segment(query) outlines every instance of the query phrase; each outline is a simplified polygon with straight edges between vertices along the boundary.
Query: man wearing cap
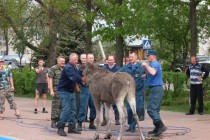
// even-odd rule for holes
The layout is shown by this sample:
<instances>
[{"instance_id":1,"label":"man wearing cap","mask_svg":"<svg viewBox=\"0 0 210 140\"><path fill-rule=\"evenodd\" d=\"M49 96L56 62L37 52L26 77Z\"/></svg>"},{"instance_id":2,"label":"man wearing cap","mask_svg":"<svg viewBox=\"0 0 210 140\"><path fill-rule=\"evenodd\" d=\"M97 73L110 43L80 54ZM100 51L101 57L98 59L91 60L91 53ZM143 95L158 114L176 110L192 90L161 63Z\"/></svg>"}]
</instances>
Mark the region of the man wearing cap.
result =
<instances>
[{"instance_id":1,"label":"man wearing cap","mask_svg":"<svg viewBox=\"0 0 210 140\"><path fill-rule=\"evenodd\" d=\"M141 64L138 62L137 61L138 58L136 53L134 52L133 52L129 54L129 58L130 62L129 64L123 66L119 71L122 72L126 72L130 74L133 78L135 80L136 90L136 111L139 118L143 121L144 119L143 112L142 112L144 109L143 93L144 87L143 74L144 76L145 72ZM126 102L127 111L128 117L128 124L130 124L129 128L125 131L129 132L134 133L136 128L136 122L134 118L133 117L133 113L128 103Z\"/></svg>"},{"instance_id":2,"label":"man wearing cap","mask_svg":"<svg viewBox=\"0 0 210 140\"><path fill-rule=\"evenodd\" d=\"M162 69L160 64L157 60L156 57L157 53L153 50L150 50L147 54L147 58L150 63L150 64L145 63L147 62L142 62L142 65L145 69L147 73L147 78L146 85L147 87L148 85L150 94L148 100L148 107L147 112L152 119L155 126L155 128L151 131L147 132L150 134L154 134L152 135L158 136L168 129L167 128L163 123L160 117L160 115L159 113L162 100L162 97L164 93L163 86L162 73Z\"/></svg>"}]
</instances>

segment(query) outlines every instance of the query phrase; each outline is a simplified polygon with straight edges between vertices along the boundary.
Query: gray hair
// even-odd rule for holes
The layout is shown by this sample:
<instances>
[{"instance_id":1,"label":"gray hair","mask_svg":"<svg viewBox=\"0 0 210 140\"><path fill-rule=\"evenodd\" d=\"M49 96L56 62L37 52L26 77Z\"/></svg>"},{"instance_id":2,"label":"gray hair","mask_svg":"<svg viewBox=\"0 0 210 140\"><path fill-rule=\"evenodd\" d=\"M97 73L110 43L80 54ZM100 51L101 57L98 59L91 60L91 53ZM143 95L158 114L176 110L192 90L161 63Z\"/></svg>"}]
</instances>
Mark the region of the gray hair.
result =
<instances>
[{"instance_id":1,"label":"gray hair","mask_svg":"<svg viewBox=\"0 0 210 140\"><path fill-rule=\"evenodd\" d=\"M77 56L78 58L78 54L77 54L73 52L73 54L72 52L69 56L69 60L73 59L72 58L72 57Z\"/></svg>"}]
</instances>

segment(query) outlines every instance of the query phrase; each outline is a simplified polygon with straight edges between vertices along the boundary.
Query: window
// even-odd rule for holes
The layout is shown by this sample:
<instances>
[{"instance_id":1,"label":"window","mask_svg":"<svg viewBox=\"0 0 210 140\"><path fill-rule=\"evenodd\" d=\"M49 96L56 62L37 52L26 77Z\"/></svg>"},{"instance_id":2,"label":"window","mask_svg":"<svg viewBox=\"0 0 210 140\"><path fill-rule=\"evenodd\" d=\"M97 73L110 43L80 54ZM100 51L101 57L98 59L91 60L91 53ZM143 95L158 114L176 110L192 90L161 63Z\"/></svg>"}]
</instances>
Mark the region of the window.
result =
<instances>
[{"instance_id":1,"label":"window","mask_svg":"<svg viewBox=\"0 0 210 140\"><path fill-rule=\"evenodd\" d=\"M6 54L6 51L0 51L0 55L2 55L2 56Z\"/></svg>"}]
</instances>

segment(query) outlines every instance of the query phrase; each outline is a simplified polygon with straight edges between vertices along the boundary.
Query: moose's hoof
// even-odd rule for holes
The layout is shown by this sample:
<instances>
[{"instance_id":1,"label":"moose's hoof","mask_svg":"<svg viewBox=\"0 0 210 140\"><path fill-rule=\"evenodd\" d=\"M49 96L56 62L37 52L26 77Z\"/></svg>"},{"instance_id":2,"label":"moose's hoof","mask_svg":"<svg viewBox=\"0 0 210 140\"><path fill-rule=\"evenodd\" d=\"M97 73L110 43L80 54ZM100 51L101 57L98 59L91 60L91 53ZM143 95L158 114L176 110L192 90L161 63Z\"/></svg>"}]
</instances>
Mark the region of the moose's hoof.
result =
<instances>
[{"instance_id":1,"label":"moose's hoof","mask_svg":"<svg viewBox=\"0 0 210 140\"><path fill-rule=\"evenodd\" d=\"M99 140L99 135L97 136L96 136L91 140Z\"/></svg>"},{"instance_id":2,"label":"moose's hoof","mask_svg":"<svg viewBox=\"0 0 210 140\"><path fill-rule=\"evenodd\" d=\"M107 133L104 139L110 139L112 135L110 132L108 135Z\"/></svg>"}]
</instances>

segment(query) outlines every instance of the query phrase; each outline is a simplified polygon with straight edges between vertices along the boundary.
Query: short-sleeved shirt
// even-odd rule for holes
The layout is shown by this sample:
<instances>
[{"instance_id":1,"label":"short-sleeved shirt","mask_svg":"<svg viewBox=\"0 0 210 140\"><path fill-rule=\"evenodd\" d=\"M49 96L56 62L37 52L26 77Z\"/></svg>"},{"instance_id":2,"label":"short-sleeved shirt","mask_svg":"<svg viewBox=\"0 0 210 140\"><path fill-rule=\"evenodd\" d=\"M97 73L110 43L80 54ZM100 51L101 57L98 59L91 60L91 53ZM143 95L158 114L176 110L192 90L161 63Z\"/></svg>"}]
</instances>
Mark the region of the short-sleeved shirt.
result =
<instances>
[{"instance_id":1,"label":"short-sleeved shirt","mask_svg":"<svg viewBox=\"0 0 210 140\"><path fill-rule=\"evenodd\" d=\"M3 89L11 87L10 86L9 76L10 77L12 77L12 74L8 68L3 68L5 69L0 70L0 89Z\"/></svg>"},{"instance_id":2,"label":"short-sleeved shirt","mask_svg":"<svg viewBox=\"0 0 210 140\"><path fill-rule=\"evenodd\" d=\"M41 73L36 73L37 77L36 83L47 83L47 76L46 75L48 72L47 68L44 68L44 66L42 71L39 72ZM38 68L39 67L35 68L38 69Z\"/></svg>"},{"instance_id":3,"label":"short-sleeved shirt","mask_svg":"<svg viewBox=\"0 0 210 140\"><path fill-rule=\"evenodd\" d=\"M152 75L148 73L147 82L147 84L145 85L150 86L158 86L163 85L162 74L162 69L160 63L156 60L150 63L150 67L151 67L153 68L157 71L155 75Z\"/></svg>"},{"instance_id":4,"label":"short-sleeved shirt","mask_svg":"<svg viewBox=\"0 0 210 140\"><path fill-rule=\"evenodd\" d=\"M53 79L53 86L55 92L57 90L57 86L60 78L61 77L62 69L60 69L58 65L56 65L52 66L49 70L48 75L48 77Z\"/></svg>"}]
</instances>

